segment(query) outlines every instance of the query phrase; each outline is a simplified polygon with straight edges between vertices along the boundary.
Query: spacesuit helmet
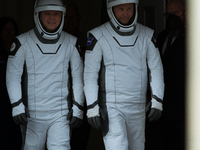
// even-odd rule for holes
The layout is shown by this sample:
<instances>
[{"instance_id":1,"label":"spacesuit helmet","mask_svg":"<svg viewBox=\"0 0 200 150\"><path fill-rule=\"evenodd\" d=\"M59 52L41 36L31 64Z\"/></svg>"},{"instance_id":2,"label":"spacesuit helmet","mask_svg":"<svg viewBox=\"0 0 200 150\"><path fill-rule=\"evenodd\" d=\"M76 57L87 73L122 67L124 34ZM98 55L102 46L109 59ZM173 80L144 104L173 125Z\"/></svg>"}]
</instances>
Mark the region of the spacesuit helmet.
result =
<instances>
[{"instance_id":1,"label":"spacesuit helmet","mask_svg":"<svg viewBox=\"0 0 200 150\"><path fill-rule=\"evenodd\" d=\"M34 8L34 22L35 20L36 27L39 33L44 39L51 40L57 39L60 35L63 28L64 22L64 18L66 10L65 8L62 0L36 0ZM46 31L43 27L40 20L40 12L44 11L48 11L50 10L57 11L61 11L62 13L62 17L61 22L58 28L55 32L51 33Z\"/></svg>"},{"instance_id":2,"label":"spacesuit helmet","mask_svg":"<svg viewBox=\"0 0 200 150\"><path fill-rule=\"evenodd\" d=\"M137 8L139 3L139 0L107 0L107 10L109 18L110 18L110 22L113 27L118 33L123 33L121 34L128 33L133 33L135 30L137 22L138 14ZM116 18L113 11L113 7L119 5L123 4L127 4L128 3L134 3L135 5L135 12L132 19L130 24L126 25L121 24Z\"/></svg>"}]
</instances>

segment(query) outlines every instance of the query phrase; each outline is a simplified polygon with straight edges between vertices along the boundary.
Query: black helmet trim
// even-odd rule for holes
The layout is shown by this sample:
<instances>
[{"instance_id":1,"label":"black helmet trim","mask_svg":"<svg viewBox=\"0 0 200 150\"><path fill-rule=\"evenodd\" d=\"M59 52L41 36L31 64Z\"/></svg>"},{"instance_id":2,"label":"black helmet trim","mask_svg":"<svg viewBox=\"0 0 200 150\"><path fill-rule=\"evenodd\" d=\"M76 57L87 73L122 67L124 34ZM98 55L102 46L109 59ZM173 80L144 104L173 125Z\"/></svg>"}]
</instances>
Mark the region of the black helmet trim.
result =
<instances>
[{"instance_id":1,"label":"black helmet trim","mask_svg":"<svg viewBox=\"0 0 200 150\"><path fill-rule=\"evenodd\" d=\"M116 32L120 35L123 36L129 36L133 34L134 34L136 28L134 26L134 29L132 31L128 32L122 32L114 26L112 22L110 20L109 22L110 24L115 31Z\"/></svg>"}]
</instances>

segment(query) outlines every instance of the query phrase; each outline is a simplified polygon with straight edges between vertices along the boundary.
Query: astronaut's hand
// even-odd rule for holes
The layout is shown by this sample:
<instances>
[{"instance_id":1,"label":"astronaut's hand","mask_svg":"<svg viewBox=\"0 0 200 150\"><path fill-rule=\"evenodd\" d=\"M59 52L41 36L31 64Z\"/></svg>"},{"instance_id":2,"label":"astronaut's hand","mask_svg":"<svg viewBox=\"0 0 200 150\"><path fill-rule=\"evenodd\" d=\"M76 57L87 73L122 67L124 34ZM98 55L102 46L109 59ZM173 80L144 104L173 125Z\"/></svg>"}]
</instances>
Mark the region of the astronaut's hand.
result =
<instances>
[{"instance_id":1,"label":"astronaut's hand","mask_svg":"<svg viewBox=\"0 0 200 150\"><path fill-rule=\"evenodd\" d=\"M94 117L88 118L88 122L92 127L96 129L100 129L101 127L100 116L98 116Z\"/></svg>"},{"instance_id":2,"label":"astronaut's hand","mask_svg":"<svg viewBox=\"0 0 200 150\"><path fill-rule=\"evenodd\" d=\"M101 128L100 113L100 109L98 104L96 104L96 106L91 108L87 110L87 116L88 120L87 118L89 124L94 128L96 129L100 129Z\"/></svg>"},{"instance_id":3,"label":"astronaut's hand","mask_svg":"<svg viewBox=\"0 0 200 150\"><path fill-rule=\"evenodd\" d=\"M72 118L69 124L72 129L74 129L80 127L82 123L82 119L76 117L72 117Z\"/></svg>"},{"instance_id":4,"label":"astronaut's hand","mask_svg":"<svg viewBox=\"0 0 200 150\"><path fill-rule=\"evenodd\" d=\"M148 104L147 102L146 111L147 112L151 111L150 112L148 116L148 118L150 122L158 120L161 116L162 115L162 111L163 107L162 109L162 104L163 103L159 102L153 98L152 101L151 100Z\"/></svg>"},{"instance_id":5,"label":"astronaut's hand","mask_svg":"<svg viewBox=\"0 0 200 150\"><path fill-rule=\"evenodd\" d=\"M150 122L155 121L156 121L161 117L162 111L160 111L160 110L155 108L151 108L150 113L149 112L148 118Z\"/></svg>"},{"instance_id":6,"label":"astronaut's hand","mask_svg":"<svg viewBox=\"0 0 200 150\"><path fill-rule=\"evenodd\" d=\"M25 113L22 113L13 117L14 121L17 125L19 124L26 125L27 123L27 115L26 117Z\"/></svg>"}]
</instances>

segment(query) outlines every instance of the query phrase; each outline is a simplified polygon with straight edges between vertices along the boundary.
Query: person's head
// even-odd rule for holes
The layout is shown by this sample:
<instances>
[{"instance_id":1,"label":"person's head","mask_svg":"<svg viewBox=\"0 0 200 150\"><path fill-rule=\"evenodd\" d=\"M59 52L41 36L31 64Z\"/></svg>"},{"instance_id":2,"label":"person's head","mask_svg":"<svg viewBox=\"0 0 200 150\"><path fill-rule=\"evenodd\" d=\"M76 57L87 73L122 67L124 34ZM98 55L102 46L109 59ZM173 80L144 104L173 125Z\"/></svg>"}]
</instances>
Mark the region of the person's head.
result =
<instances>
[{"instance_id":1,"label":"person's head","mask_svg":"<svg viewBox=\"0 0 200 150\"><path fill-rule=\"evenodd\" d=\"M38 31L41 35L44 38L48 40L53 40L58 38L63 28L64 22L64 17L66 9L65 8L63 4L62 0L36 0L34 11L34 20Z\"/></svg>"},{"instance_id":2,"label":"person's head","mask_svg":"<svg viewBox=\"0 0 200 150\"><path fill-rule=\"evenodd\" d=\"M57 29L58 31L58 28L60 25L62 18L62 12L60 11L46 10L48 11L44 11L40 12L40 20L42 25L45 30L46 31L50 33L54 33Z\"/></svg>"},{"instance_id":3,"label":"person's head","mask_svg":"<svg viewBox=\"0 0 200 150\"><path fill-rule=\"evenodd\" d=\"M185 19L185 10L186 12L185 3L183 1L179 0L172 0L167 4L166 11L166 15L172 14L175 15L179 17L183 20Z\"/></svg>"},{"instance_id":4,"label":"person's head","mask_svg":"<svg viewBox=\"0 0 200 150\"><path fill-rule=\"evenodd\" d=\"M183 25L184 27L185 19L185 10L186 12L185 3L181 0L172 0L167 4L165 16L166 18L166 24L168 29L170 30L174 30L174 31L182 27Z\"/></svg>"},{"instance_id":5,"label":"person's head","mask_svg":"<svg viewBox=\"0 0 200 150\"><path fill-rule=\"evenodd\" d=\"M63 30L71 34L77 36L74 34L77 34L80 21L81 21L81 16L79 12L79 8L73 3L69 3L71 4L66 5L66 12L64 24Z\"/></svg>"},{"instance_id":6,"label":"person's head","mask_svg":"<svg viewBox=\"0 0 200 150\"><path fill-rule=\"evenodd\" d=\"M111 24L115 29L118 33L122 34L126 33L129 34L134 32L137 22L138 13L137 9L139 2L139 0L107 0L107 10L110 20Z\"/></svg>"},{"instance_id":7,"label":"person's head","mask_svg":"<svg viewBox=\"0 0 200 150\"><path fill-rule=\"evenodd\" d=\"M113 12L115 16L119 23L121 23L123 25L127 25L131 24L132 18L133 20L134 10L134 4L132 3L128 3L126 4L121 4L113 7Z\"/></svg>"},{"instance_id":8,"label":"person's head","mask_svg":"<svg viewBox=\"0 0 200 150\"><path fill-rule=\"evenodd\" d=\"M18 34L18 28L16 23L15 20L10 17L4 17L0 18L0 42L3 43L11 43L15 40L14 39Z\"/></svg>"}]
</instances>

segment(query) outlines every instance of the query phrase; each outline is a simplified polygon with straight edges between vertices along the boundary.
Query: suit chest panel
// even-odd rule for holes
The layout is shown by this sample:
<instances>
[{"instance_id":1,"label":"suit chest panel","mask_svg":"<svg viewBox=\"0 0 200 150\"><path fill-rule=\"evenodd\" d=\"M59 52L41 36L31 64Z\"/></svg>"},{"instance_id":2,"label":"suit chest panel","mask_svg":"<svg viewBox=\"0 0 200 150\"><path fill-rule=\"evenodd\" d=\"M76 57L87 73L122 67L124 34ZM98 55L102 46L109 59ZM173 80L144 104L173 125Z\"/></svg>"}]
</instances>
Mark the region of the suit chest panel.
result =
<instances>
[{"instance_id":1,"label":"suit chest panel","mask_svg":"<svg viewBox=\"0 0 200 150\"><path fill-rule=\"evenodd\" d=\"M135 68L140 69L141 67L142 62L144 62L144 60L146 64L146 53L144 53L144 48L143 44L140 40L139 37L123 37L123 39L121 39L121 41L116 37L114 37L109 34L105 34L104 37L103 39L102 37L100 44L102 48L103 52L104 61L105 65L114 65L125 66L128 68Z\"/></svg>"},{"instance_id":2,"label":"suit chest panel","mask_svg":"<svg viewBox=\"0 0 200 150\"><path fill-rule=\"evenodd\" d=\"M43 44L39 43L39 44L36 43L32 40L28 40L26 47L27 52L26 57L27 67L31 73L31 70L37 74L41 74L56 73L63 71L64 63L66 67L67 67L69 60L70 51L66 49L66 45L64 44Z\"/></svg>"}]
</instances>

